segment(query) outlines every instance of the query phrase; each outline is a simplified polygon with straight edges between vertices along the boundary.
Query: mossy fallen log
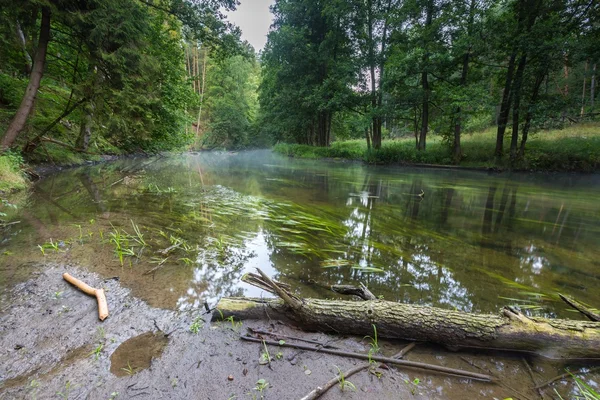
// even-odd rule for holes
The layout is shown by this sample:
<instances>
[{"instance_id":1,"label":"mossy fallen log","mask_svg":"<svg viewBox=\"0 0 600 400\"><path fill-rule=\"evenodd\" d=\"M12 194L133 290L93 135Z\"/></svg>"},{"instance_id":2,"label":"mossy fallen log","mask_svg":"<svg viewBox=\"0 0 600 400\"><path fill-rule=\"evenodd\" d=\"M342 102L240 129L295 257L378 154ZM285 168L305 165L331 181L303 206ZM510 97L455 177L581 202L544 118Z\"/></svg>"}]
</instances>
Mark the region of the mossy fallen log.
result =
<instances>
[{"instance_id":1,"label":"mossy fallen log","mask_svg":"<svg viewBox=\"0 0 600 400\"><path fill-rule=\"evenodd\" d=\"M270 286L282 299L224 298L217 305L218 312L213 314L213 319L233 317L240 319L271 319L288 318L301 328L307 330L333 332L343 334L372 335L374 324L380 337L431 342L457 348L481 348L534 353L545 357L557 359L600 359L600 322L536 318L530 318L509 307L504 308L500 314L476 314L425 306L405 304L381 300L357 301L311 299L299 299L289 292L278 287L265 275L263 285Z\"/></svg>"}]
</instances>

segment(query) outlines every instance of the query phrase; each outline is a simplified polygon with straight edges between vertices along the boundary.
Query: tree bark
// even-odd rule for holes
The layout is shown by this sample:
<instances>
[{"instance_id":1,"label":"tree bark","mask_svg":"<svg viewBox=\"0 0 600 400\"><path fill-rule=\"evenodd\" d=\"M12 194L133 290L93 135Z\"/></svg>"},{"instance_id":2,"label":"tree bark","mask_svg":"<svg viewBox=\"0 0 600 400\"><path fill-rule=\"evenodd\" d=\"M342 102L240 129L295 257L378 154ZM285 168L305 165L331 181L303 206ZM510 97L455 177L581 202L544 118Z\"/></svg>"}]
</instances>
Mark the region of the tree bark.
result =
<instances>
[{"instance_id":1,"label":"tree bark","mask_svg":"<svg viewBox=\"0 0 600 400\"><path fill-rule=\"evenodd\" d=\"M543 67L545 68L540 69L536 78L533 89L530 101L527 110L524 126L523 125L522 137L519 149L518 157L521 159L524 158L525 150L526 143L528 138L528 133L530 129L534 111L534 106L537 102L541 86L546 76L547 72L547 67Z\"/></svg>"},{"instance_id":2,"label":"tree bark","mask_svg":"<svg viewBox=\"0 0 600 400\"><path fill-rule=\"evenodd\" d=\"M590 87L590 104L592 110L594 107L594 103L596 79L596 63L593 64L592 73Z\"/></svg>"},{"instance_id":3,"label":"tree bark","mask_svg":"<svg viewBox=\"0 0 600 400\"><path fill-rule=\"evenodd\" d=\"M302 299L299 307L295 309L281 300L238 298L222 298L216 306L220 313L213 313L213 319L233 317L237 319L290 318L305 330L334 332L341 334L371 335L375 324L380 337L396 339L427 341L455 347L496 349L512 351L532 352L545 357L564 359L589 358L600 358L600 322L529 318L507 307L499 315L474 314L425 306L413 305L377 300L359 302L336 300Z\"/></svg>"},{"instance_id":4,"label":"tree bark","mask_svg":"<svg viewBox=\"0 0 600 400\"><path fill-rule=\"evenodd\" d=\"M20 105L5 134L0 144L0 152L6 150L12 146L17 137L24 128L28 117L33 107L41 81L43 75L48 44L50 37L50 16L51 12L49 7L42 7L42 12L39 39L37 49L34 60L34 64L32 68L28 85Z\"/></svg>"},{"instance_id":5,"label":"tree bark","mask_svg":"<svg viewBox=\"0 0 600 400\"><path fill-rule=\"evenodd\" d=\"M17 39L22 50L24 55L25 63L25 70L27 74L31 74L32 66L33 62L31 57L27 49L27 45L26 41L25 36L20 23L17 18L16 25L16 29Z\"/></svg>"},{"instance_id":6,"label":"tree bark","mask_svg":"<svg viewBox=\"0 0 600 400\"><path fill-rule=\"evenodd\" d=\"M585 105L586 93L587 73L589 60L586 60L584 72L583 84L582 99L582 103L581 107L580 116L583 117L585 113Z\"/></svg>"},{"instance_id":7,"label":"tree bark","mask_svg":"<svg viewBox=\"0 0 600 400\"><path fill-rule=\"evenodd\" d=\"M511 106L512 94L511 90L517 52L516 48L511 55L509 61L507 73L498 120L498 124L495 153L496 161L499 162L503 155L503 150L504 136Z\"/></svg>"},{"instance_id":8,"label":"tree bark","mask_svg":"<svg viewBox=\"0 0 600 400\"><path fill-rule=\"evenodd\" d=\"M76 143L76 147L87 152L89 145L91 139L92 131L93 116L94 106L91 99L84 108L83 113L84 114L81 119L80 132Z\"/></svg>"},{"instance_id":9,"label":"tree bark","mask_svg":"<svg viewBox=\"0 0 600 400\"><path fill-rule=\"evenodd\" d=\"M417 149L421 151L426 150L426 138L428 130L429 112L429 104L430 88L428 80L427 63L428 63L427 46L426 42L424 46L425 52L423 56L422 85L423 92L422 107L421 129ZM429 28L432 24L433 18L433 6L434 8L433 0L427 1L425 28Z\"/></svg>"},{"instance_id":10,"label":"tree bark","mask_svg":"<svg viewBox=\"0 0 600 400\"><path fill-rule=\"evenodd\" d=\"M513 96L513 126L510 147L510 155L511 163L515 161L517 157L518 138L520 118L520 106L522 87L523 76L527 60L526 54L524 54L520 57L514 81Z\"/></svg>"}]
</instances>

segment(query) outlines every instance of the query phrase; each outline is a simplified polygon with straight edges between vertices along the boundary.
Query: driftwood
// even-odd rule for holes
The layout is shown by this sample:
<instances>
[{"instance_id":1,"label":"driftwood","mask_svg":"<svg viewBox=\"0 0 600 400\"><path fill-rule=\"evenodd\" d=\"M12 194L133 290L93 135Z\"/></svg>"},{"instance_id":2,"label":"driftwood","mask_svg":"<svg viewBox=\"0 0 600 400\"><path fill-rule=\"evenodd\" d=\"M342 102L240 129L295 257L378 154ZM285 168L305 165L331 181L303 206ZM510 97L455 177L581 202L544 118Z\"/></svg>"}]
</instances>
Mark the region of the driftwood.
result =
<instances>
[{"instance_id":1,"label":"driftwood","mask_svg":"<svg viewBox=\"0 0 600 400\"><path fill-rule=\"evenodd\" d=\"M284 290L259 270L262 278L261 287L279 295L279 299L222 298L216 307L225 318L232 316L241 319L281 318L293 320L299 327L308 330L365 335L372 335L375 323L379 337L397 339L427 341L460 348L480 348L527 352L558 359L600 359L600 322L536 318L530 318L509 307L504 308L500 315L468 313L425 306L405 304L381 300L361 301L351 301L298 298L290 291Z\"/></svg>"},{"instance_id":2,"label":"driftwood","mask_svg":"<svg viewBox=\"0 0 600 400\"><path fill-rule=\"evenodd\" d=\"M590 320L600 322L600 315L576 300L563 295L559 293L559 297L566 303L570 306L584 315Z\"/></svg>"},{"instance_id":3,"label":"driftwood","mask_svg":"<svg viewBox=\"0 0 600 400\"><path fill-rule=\"evenodd\" d=\"M102 321L106 319L109 315L106 297L103 289L99 289L93 288L85 283L75 278L68 273L64 273L63 278L68 282L75 286L88 295L96 297L98 304L98 309L99 319Z\"/></svg>"}]
</instances>

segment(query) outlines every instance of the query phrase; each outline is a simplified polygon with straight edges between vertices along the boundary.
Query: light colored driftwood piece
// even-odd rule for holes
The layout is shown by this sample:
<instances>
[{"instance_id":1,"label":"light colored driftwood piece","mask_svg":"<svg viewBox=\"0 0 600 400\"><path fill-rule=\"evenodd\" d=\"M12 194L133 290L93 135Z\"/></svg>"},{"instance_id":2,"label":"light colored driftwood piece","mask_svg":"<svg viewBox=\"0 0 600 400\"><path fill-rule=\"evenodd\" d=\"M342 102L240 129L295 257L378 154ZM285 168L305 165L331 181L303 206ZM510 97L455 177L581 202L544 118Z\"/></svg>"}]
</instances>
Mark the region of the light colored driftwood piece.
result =
<instances>
[{"instance_id":1,"label":"light colored driftwood piece","mask_svg":"<svg viewBox=\"0 0 600 400\"><path fill-rule=\"evenodd\" d=\"M67 273L63 273L63 278L68 282L75 286L85 293L91 296L95 296L97 300L98 304L98 314L101 321L105 320L109 315L107 302L105 294L103 289L97 289L90 286L76 278Z\"/></svg>"}]
</instances>

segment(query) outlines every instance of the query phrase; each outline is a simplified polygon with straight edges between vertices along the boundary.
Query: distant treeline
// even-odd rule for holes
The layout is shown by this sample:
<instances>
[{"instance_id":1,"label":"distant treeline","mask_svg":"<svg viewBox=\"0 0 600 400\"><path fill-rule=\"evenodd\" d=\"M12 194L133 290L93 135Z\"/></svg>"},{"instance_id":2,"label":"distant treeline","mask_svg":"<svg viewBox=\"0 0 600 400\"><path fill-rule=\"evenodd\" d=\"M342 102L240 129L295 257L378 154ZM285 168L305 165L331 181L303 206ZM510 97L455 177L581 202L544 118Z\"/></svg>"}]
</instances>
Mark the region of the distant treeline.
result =
<instances>
[{"instance_id":1,"label":"distant treeline","mask_svg":"<svg viewBox=\"0 0 600 400\"><path fill-rule=\"evenodd\" d=\"M551 128L597 115L597 64L600 60L600 2L593 0L349 0L341 1L277 0L273 8L275 19L262 59L263 65L260 93L260 125L274 140L328 147L333 139L364 138L369 148L379 149L384 138L414 135L416 148L425 152L428 135L434 133L445 137L456 163L461 160L461 134L497 125L496 148L490 148L490 157L502 158L507 151L511 160L523 158L529 133L540 128Z\"/></svg>"}]
</instances>

